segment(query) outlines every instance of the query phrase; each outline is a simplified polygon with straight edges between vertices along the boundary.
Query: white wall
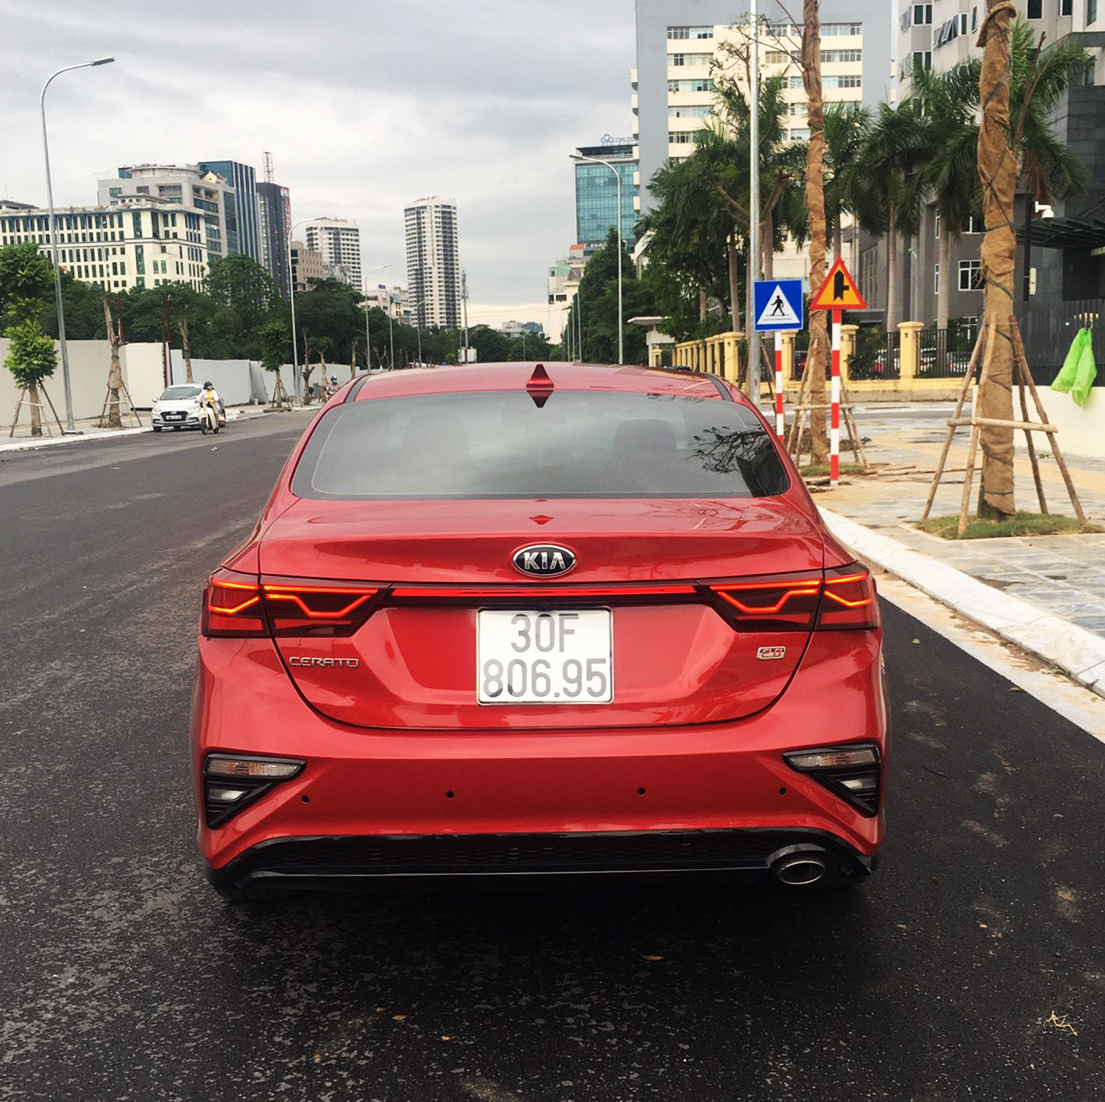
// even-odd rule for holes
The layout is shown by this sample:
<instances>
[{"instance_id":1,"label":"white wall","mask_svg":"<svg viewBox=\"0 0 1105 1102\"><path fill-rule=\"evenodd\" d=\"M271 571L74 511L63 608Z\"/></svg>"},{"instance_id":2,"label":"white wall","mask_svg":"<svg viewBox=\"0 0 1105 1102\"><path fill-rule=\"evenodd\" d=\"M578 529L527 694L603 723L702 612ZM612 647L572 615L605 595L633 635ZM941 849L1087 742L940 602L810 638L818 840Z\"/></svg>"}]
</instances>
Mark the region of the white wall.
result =
<instances>
[{"instance_id":1,"label":"white wall","mask_svg":"<svg viewBox=\"0 0 1105 1102\"><path fill-rule=\"evenodd\" d=\"M74 419L100 418L105 403L110 362L110 347L107 341L67 341ZM192 359L194 382L201 383L210 378L228 406L268 402L275 380L256 363L248 360L219 361ZM163 389L165 372L161 344L125 344L119 352L124 384L136 409L146 410ZM0 421L9 427L20 392L10 371L3 366L9 351L8 339L0 338ZM46 384L46 391L63 425L66 418L63 376L59 355L58 368ZM187 377L182 351L171 348L169 355L169 381L182 384ZM290 364L280 371L285 387L292 394L293 371ZM29 425L29 409L24 402L20 418L22 424ZM52 419L48 405L43 407L44 416Z\"/></svg>"}]
</instances>

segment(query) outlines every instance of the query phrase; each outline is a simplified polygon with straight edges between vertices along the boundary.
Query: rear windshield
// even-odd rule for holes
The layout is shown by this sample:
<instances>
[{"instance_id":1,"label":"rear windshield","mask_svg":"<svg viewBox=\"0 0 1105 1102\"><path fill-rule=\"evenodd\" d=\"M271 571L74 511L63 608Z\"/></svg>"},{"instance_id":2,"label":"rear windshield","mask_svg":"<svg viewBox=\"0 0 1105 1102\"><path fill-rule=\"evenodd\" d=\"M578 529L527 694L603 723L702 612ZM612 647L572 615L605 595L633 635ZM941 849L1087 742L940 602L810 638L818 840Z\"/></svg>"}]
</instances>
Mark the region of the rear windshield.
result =
<instances>
[{"instance_id":1,"label":"rear windshield","mask_svg":"<svg viewBox=\"0 0 1105 1102\"><path fill-rule=\"evenodd\" d=\"M200 392L201 388L197 386L174 386L166 389L161 395L159 400L162 401L187 399L197 396Z\"/></svg>"},{"instance_id":2,"label":"rear windshield","mask_svg":"<svg viewBox=\"0 0 1105 1102\"><path fill-rule=\"evenodd\" d=\"M317 426L297 466L291 487L300 497L351 499L620 497L763 497L785 492L790 482L771 437L756 416L742 405L721 399L652 394L555 391L542 408L524 391L450 394L347 402L328 411Z\"/></svg>"}]
</instances>

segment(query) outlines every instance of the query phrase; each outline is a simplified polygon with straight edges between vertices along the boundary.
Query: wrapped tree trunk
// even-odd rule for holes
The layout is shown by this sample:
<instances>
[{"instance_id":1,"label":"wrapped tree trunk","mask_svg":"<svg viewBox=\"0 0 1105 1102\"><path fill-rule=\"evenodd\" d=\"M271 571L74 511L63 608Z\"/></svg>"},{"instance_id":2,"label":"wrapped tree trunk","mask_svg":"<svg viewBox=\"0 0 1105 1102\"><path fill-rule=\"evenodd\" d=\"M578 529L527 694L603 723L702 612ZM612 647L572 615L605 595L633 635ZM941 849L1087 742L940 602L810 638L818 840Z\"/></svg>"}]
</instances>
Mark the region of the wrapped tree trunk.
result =
<instances>
[{"instance_id":1,"label":"wrapped tree trunk","mask_svg":"<svg viewBox=\"0 0 1105 1102\"><path fill-rule=\"evenodd\" d=\"M827 231L823 181L824 161L824 122L820 62L820 32L818 0L804 0L804 30L802 42L802 76L807 99L810 136L808 146L805 198L809 221L810 243L810 288L816 292L826 277ZM815 465L827 465L829 460L825 410L826 402L826 383L829 349L826 310L810 311L809 329L810 339L805 369L808 380L804 388L810 405L811 459Z\"/></svg>"},{"instance_id":2,"label":"wrapped tree trunk","mask_svg":"<svg viewBox=\"0 0 1105 1102\"><path fill-rule=\"evenodd\" d=\"M194 382L192 366L190 355L190 348L187 322L185 318L181 317L178 321L182 342L182 348L186 369L186 382L190 383Z\"/></svg>"},{"instance_id":3,"label":"wrapped tree trunk","mask_svg":"<svg viewBox=\"0 0 1105 1102\"><path fill-rule=\"evenodd\" d=\"M120 410L120 394L122 386L122 377L119 354L120 340L114 325L109 299L105 296L103 300L107 336L110 347L110 363L108 383L107 428L122 429Z\"/></svg>"},{"instance_id":4,"label":"wrapped tree trunk","mask_svg":"<svg viewBox=\"0 0 1105 1102\"><path fill-rule=\"evenodd\" d=\"M982 330L991 334L993 343L987 376L978 393L977 414L983 418L1012 421L1014 267L1016 242L1013 220L1018 164L1010 142L1009 86L1011 25L1017 10L1012 0L989 0L989 6L978 41L983 50L980 92L983 109L978 144L978 163L983 192L983 214L986 230L981 249L981 274L985 282ZM979 433L983 453L977 515L985 519L1003 519L1015 513L1014 484L1014 429L985 424Z\"/></svg>"}]
</instances>

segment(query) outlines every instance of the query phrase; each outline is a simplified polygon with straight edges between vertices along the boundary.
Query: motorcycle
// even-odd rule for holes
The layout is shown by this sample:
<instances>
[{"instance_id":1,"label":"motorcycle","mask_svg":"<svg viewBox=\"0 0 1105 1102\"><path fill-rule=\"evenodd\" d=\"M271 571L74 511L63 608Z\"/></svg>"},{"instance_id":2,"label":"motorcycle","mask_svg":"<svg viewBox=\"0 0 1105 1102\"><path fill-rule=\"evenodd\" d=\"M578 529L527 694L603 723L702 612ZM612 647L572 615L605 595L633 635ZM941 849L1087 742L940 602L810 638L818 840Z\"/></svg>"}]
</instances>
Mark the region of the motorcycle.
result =
<instances>
[{"instance_id":1,"label":"motorcycle","mask_svg":"<svg viewBox=\"0 0 1105 1102\"><path fill-rule=\"evenodd\" d=\"M201 432L205 435L210 431L216 434L220 431L222 420L219 413L213 405L205 403L202 407L201 411L200 426Z\"/></svg>"}]
</instances>

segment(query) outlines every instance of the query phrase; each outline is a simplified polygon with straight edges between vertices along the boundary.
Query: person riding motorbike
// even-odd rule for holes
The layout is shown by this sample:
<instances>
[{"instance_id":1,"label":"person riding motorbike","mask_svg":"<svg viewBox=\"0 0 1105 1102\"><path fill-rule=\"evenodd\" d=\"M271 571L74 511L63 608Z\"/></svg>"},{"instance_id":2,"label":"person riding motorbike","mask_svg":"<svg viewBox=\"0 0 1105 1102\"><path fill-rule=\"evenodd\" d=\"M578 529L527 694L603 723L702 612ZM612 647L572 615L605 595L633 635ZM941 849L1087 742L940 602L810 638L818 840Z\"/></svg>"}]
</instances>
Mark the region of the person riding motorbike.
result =
<instances>
[{"instance_id":1,"label":"person riding motorbike","mask_svg":"<svg viewBox=\"0 0 1105 1102\"><path fill-rule=\"evenodd\" d=\"M220 411L221 401L213 385L209 380L203 383L200 398L200 403L205 413L208 407L211 411L209 425L217 433L220 426Z\"/></svg>"}]
</instances>

